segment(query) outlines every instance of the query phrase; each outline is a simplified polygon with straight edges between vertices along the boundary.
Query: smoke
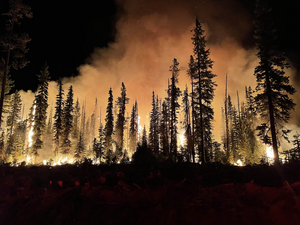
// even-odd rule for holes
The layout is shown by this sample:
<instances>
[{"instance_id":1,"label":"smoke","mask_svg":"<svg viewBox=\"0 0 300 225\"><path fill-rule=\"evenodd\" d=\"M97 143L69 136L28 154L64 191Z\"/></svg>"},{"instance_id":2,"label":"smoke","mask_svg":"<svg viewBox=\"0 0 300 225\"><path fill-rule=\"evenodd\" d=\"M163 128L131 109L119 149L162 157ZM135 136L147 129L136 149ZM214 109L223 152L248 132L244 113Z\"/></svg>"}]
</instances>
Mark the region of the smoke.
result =
<instances>
[{"instance_id":1,"label":"smoke","mask_svg":"<svg viewBox=\"0 0 300 225\"><path fill-rule=\"evenodd\" d=\"M170 0L166 1L156 0L126 0L117 2L120 10L118 20L116 24L116 37L114 43L110 43L107 48L96 48L86 63L78 68L80 76L63 79L65 94L69 86L73 85L75 99L79 98L81 104L85 100L89 117L93 110L96 96L104 116L107 103L109 87L113 89L114 101L120 94L121 83L124 82L130 102L126 109L129 115L133 104L137 100L142 124L148 125L147 116L151 109L151 101L152 91L161 98L165 97L168 80L171 76L169 69L173 59L176 58L180 64L179 87L183 90L186 84L190 87L188 78L186 74L189 57L192 53L191 30L194 26L196 16L201 21L206 32L207 46L211 51L211 58L214 62L213 71L217 76L215 80L217 84L213 106L215 110L215 135L217 139L220 135L221 107L224 101L225 81L226 74L228 74L228 92L232 97L233 101L237 101L236 96L238 90L241 102L244 97L244 87L251 85L254 89L255 85L254 69L258 62L255 48L245 48L249 39L252 35L253 28L251 14L246 8L237 1L233 0L220 1L216 0L205 1L191 0L182 1ZM57 86L51 81L49 95L49 104L54 103L57 92Z\"/></svg>"}]
</instances>

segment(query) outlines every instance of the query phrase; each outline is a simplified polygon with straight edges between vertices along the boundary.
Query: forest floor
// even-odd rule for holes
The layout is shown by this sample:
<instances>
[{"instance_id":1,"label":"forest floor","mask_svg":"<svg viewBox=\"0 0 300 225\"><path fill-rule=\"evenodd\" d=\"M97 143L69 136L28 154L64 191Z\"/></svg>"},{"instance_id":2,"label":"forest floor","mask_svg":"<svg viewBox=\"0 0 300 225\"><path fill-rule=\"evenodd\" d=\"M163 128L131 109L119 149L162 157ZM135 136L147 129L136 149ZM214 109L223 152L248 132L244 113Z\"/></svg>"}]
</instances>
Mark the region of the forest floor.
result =
<instances>
[{"instance_id":1,"label":"forest floor","mask_svg":"<svg viewBox=\"0 0 300 225\"><path fill-rule=\"evenodd\" d=\"M270 166L240 167L213 164L202 166L182 163L178 164L161 164L149 167L126 165L96 166L86 163L79 165L67 165L55 167L45 166L17 167L0 166L0 224L44 224L107 224L116 225L120 224L166 225L181 224L192 225L197 224L213 225L220 224L241 225L259 225L300 224L300 162L295 162L281 166L279 170Z\"/></svg>"}]
</instances>

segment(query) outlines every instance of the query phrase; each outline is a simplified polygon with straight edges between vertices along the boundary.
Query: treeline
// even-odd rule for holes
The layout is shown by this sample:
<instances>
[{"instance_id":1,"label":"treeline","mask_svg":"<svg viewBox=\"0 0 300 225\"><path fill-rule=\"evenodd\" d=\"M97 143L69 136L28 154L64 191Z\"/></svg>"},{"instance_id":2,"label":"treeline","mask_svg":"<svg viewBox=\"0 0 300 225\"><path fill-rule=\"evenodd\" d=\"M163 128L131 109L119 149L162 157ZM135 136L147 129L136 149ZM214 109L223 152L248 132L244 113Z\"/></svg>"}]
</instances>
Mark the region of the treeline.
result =
<instances>
[{"instance_id":1,"label":"treeline","mask_svg":"<svg viewBox=\"0 0 300 225\"><path fill-rule=\"evenodd\" d=\"M32 107L27 118L23 118L21 98L18 91L9 95L11 82L6 78L9 70L8 61L11 49L6 47L8 42L14 40L8 38L3 51L8 57L1 71L2 83L2 96L7 96L6 103L1 108L6 114L6 128L2 130L0 137L0 158L6 162L15 162L30 159L34 164L44 159L57 161L63 157L80 162L84 158L90 158L99 163L129 163L131 154L135 159L138 151L147 151L159 161L169 160L174 162L185 161L196 163L219 162L224 163L247 164L258 163L262 153L261 143L272 145L275 157L275 164L279 163L278 147L280 134L286 139L289 132L283 125L290 119L290 112L295 105L289 95L295 94L295 90L289 83L289 77L285 75L285 69L289 66L286 62L284 53L277 48L276 33L272 19L273 15L270 9L271 2L267 0L258 0L256 4L255 38L258 51L257 55L260 61L254 72L257 84L254 92L249 86L245 88L246 102L237 102L237 107L233 102L231 96L227 95L227 83L225 93L224 103L222 107L223 123L223 130L221 144L214 139L213 132L214 111L212 104L215 89L217 85L213 79L217 76L212 72L213 62L210 57L210 51L207 47L207 42L201 22L197 19L192 34L193 53L190 57L187 74L191 83L183 90L179 90L178 83L180 73L178 60L174 58L170 67L170 76L164 100L152 92L152 108L150 114L150 122L148 132L145 125L142 132L140 128L138 112L138 101L133 102L130 117L126 112L129 102L125 85L121 83L121 94L115 99L111 87L108 92L108 102L105 114L105 123L96 127L96 122L100 116L96 98L94 110L91 116L87 116L85 102L80 104L79 99L73 100L73 89L70 85L65 97L62 81L57 81L58 91L54 109L48 109L48 85L50 78L48 66L44 66L38 76L39 84ZM178 131L180 123L184 130L185 144L179 145ZM23 12L17 11L23 15L28 14L29 9L25 7ZM178 121L180 111L183 116L183 121ZM26 45L28 38L21 43Z\"/></svg>"}]
</instances>

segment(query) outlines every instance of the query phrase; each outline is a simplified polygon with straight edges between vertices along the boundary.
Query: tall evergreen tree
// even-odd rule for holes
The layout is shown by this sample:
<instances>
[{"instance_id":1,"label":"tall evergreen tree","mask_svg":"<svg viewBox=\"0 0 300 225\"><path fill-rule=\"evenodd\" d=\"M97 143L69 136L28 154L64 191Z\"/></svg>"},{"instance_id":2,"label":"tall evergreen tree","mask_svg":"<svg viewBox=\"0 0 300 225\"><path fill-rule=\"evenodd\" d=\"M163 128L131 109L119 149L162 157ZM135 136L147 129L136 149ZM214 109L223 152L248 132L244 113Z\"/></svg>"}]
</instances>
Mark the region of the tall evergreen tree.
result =
<instances>
[{"instance_id":1,"label":"tall evergreen tree","mask_svg":"<svg viewBox=\"0 0 300 225\"><path fill-rule=\"evenodd\" d=\"M34 122L33 131L34 135L33 136L33 141L32 152L35 156L39 156L39 150L42 149L43 145L42 137L44 133L46 126L46 120L47 116L46 116L48 105L48 83L50 78L47 64L45 64L40 73L38 76L39 80L39 85L38 90L35 97L35 103L36 107L35 108Z\"/></svg>"},{"instance_id":2,"label":"tall evergreen tree","mask_svg":"<svg viewBox=\"0 0 300 225\"><path fill-rule=\"evenodd\" d=\"M57 84L58 88L58 93L56 97L56 102L54 118L54 138L55 148L54 152L55 156L57 156L59 152L61 136L62 136L63 126L62 128L63 109L63 99L64 91L62 87L62 83L60 79Z\"/></svg>"},{"instance_id":3,"label":"tall evergreen tree","mask_svg":"<svg viewBox=\"0 0 300 225\"><path fill-rule=\"evenodd\" d=\"M118 97L116 104L118 107L119 111L117 116L116 127L116 134L117 151L117 155L121 155L123 150L124 140L124 128L126 123L125 112L126 108L126 104L128 104L129 100L128 96L127 98L126 88L123 82L122 83L121 91L121 95L122 96Z\"/></svg>"},{"instance_id":4,"label":"tall evergreen tree","mask_svg":"<svg viewBox=\"0 0 300 225\"><path fill-rule=\"evenodd\" d=\"M8 157L10 155L15 153L17 151L14 148L15 145L17 140L16 131L18 124L21 118L22 103L20 94L17 90L11 97L10 105L10 109L8 113L7 120L7 124L6 122L8 133L8 140L6 150L6 157ZM17 157L12 157L15 158Z\"/></svg>"},{"instance_id":5,"label":"tall evergreen tree","mask_svg":"<svg viewBox=\"0 0 300 225\"><path fill-rule=\"evenodd\" d=\"M194 160L193 149L193 144L191 128L190 107L189 95L188 91L188 87L186 87L186 88L183 95L183 101L182 99L183 105L183 110L182 110L184 114L183 129L184 127L184 134L186 142L185 150L186 150L188 154L188 159L186 160L190 161L190 159Z\"/></svg>"},{"instance_id":6,"label":"tall evergreen tree","mask_svg":"<svg viewBox=\"0 0 300 225\"><path fill-rule=\"evenodd\" d=\"M79 132L80 114L81 116L80 111L80 107L78 97L77 100L75 104L74 111L73 123L72 136L74 139L78 139L79 137Z\"/></svg>"},{"instance_id":7,"label":"tall evergreen tree","mask_svg":"<svg viewBox=\"0 0 300 225\"><path fill-rule=\"evenodd\" d=\"M198 148L201 158L201 162L204 163L207 161L205 153L205 146L211 146L212 143L205 143L205 140L210 141L211 132L212 128L212 123L211 123L214 118L214 112L211 104L214 97L214 88L216 85L214 81L212 80L216 75L213 74L211 70L212 69L213 61L209 57L210 53L210 49L206 49L206 45L207 41L205 40L204 31L201 24L197 18L196 20L196 26L192 29L193 35L192 40L194 45L193 49L194 57L195 79L195 100L194 104L195 114L195 121L197 121L195 125L195 134L197 142Z\"/></svg>"},{"instance_id":8,"label":"tall evergreen tree","mask_svg":"<svg viewBox=\"0 0 300 225\"><path fill-rule=\"evenodd\" d=\"M74 110L73 103L73 89L71 85L69 88L69 90L67 96L67 97L63 111L62 126L62 141L61 146L62 150L62 154L68 154L70 153L71 143L70 136L71 130L73 126L73 108Z\"/></svg>"},{"instance_id":9,"label":"tall evergreen tree","mask_svg":"<svg viewBox=\"0 0 300 225\"><path fill-rule=\"evenodd\" d=\"M7 16L6 32L4 36L0 38L0 47L3 49L0 51L6 55L2 57L2 62L0 62L1 77L2 79L1 85L0 108L0 129L1 127L1 122L6 85L7 80L7 76L11 65L14 69L23 68L29 62L24 58L24 54L28 52L27 44L30 40L29 36L25 33L19 34L15 32L15 27L21 24L21 20L25 17L30 18L32 17L31 8L23 3L22 0L9 0L9 11L3 15Z\"/></svg>"},{"instance_id":10,"label":"tall evergreen tree","mask_svg":"<svg viewBox=\"0 0 300 225\"><path fill-rule=\"evenodd\" d=\"M191 100L191 140L191 152L193 163L195 163L195 123L195 106L194 108L195 102L195 96L194 85L197 69L196 71L194 58L191 54L190 59L188 66L189 68L187 72L189 78L191 83L191 94L190 92Z\"/></svg>"},{"instance_id":11,"label":"tall evergreen tree","mask_svg":"<svg viewBox=\"0 0 300 225\"><path fill-rule=\"evenodd\" d=\"M80 132L79 137L75 151L75 155L74 156L76 160L76 161L80 161L82 158L85 150L83 137L82 132Z\"/></svg>"},{"instance_id":12,"label":"tall evergreen tree","mask_svg":"<svg viewBox=\"0 0 300 225\"><path fill-rule=\"evenodd\" d=\"M161 112L160 131L160 143L162 151L163 158L168 158L170 153L169 136L169 121L170 121L169 117L169 113L167 103L167 101L163 101L162 106Z\"/></svg>"},{"instance_id":13,"label":"tall evergreen tree","mask_svg":"<svg viewBox=\"0 0 300 225\"><path fill-rule=\"evenodd\" d=\"M285 69L289 67L289 65L286 61L284 53L278 47L277 31L274 22L275 15L271 8L271 1L267 0L257 0L255 13L256 17L255 24L255 38L258 51L257 56L259 59L259 64L255 69L254 74L256 77L257 87L256 85L257 94L255 98L257 105L257 109L262 119L266 120L261 125L257 127L260 136L264 143L272 145L274 152L275 165L279 165L278 142L277 135L280 129L284 137L286 137L288 131L283 129L284 123L287 123L290 117L290 112L294 107L295 105L293 101L289 96L295 93L295 89L289 84L289 77L285 75ZM271 131L271 135L270 137L269 131Z\"/></svg>"},{"instance_id":14,"label":"tall evergreen tree","mask_svg":"<svg viewBox=\"0 0 300 225\"><path fill-rule=\"evenodd\" d=\"M135 103L133 106L130 119L130 123L129 140L129 151L133 154L135 152L137 145L138 127L138 105L136 100Z\"/></svg>"},{"instance_id":15,"label":"tall evergreen tree","mask_svg":"<svg viewBox=\"0 0 300 225\"><path fill-rule=\"evenodd\" d=\"M152 109L150 115L149 137L149 146L155 156L157 157L159 153L159 116L158 103L156 100L154 91L153 90L152 99Z\"/></svg>"},{"instance_id":16,"label":"tall evergreen tree","mask_svg":"<svg viewBox=\"0 0 300 225\"><path fill-rule=\"evenodd\" d=\"M108 152L112 151L112 142L113 144L112 137L114 129L114 124L113 105L113 93L111 88L110 87L108 101L108 105L106 111L105 125L104 132L104 144L105 142L106 155L108 155Z\"/></svg>"},{"instance_id":17,"label":"tall evergreen tree","mask_svg":"<svg viewBox=\"0 0 300 225\"><path fill-rule=\"evenodd\" d=\"M178 82L179 71L177 59L173 58L173 63L170 67L170 70L168 70L172 73L171 82L171 83L169 87L169 92L170 98L169 96L170 102L170 149L171 159L175 161L176 161L177 153L177 138L178 130L177 132L178 116L178 111L180 107L178 100L181 93L180 89L176 86Z\"/></svg>"}]
</instances>

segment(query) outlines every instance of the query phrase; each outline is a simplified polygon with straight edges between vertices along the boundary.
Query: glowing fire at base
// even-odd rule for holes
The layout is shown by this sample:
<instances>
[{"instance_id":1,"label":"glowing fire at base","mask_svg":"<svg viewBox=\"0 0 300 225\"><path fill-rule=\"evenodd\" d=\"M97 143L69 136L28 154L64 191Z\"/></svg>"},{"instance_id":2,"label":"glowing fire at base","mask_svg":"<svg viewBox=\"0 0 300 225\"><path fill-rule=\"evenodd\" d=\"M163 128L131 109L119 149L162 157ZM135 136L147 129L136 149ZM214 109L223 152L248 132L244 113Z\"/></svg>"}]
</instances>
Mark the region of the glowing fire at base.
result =
<instances>
[{"instance_id":1,"label":"glowing fire at base","mask_svg":"<svg viewBox=\"0 0 300 225\"><path fill-rule=\"evenodd\" d=\"M73 164L75 163L75 159L73 157L67 156L66 157L62 158L64 157L60 157L58 161L53 163L53 166L67 164Z\"/></svg>"},{"instance_id":2,"label":"glowing fire at base","mask_svg":"<svg viewBox=\"0 0 300 225\"><path fill-rule=\"evenodd\" d=\"M238 161L234 163L234 165L239 166L243 166L243 164L241 160L239 159L240 160L236 160Z\"/></svg>"},{"instance_id":3,"label":"glowing fire at base","mask_svg":"<svg viewBox=\"0 0 300 225\"><path fill-rule=\"evenodd\" d=\"M274 152L272 146L270 146L266 148L266 152L267 156L270 160L274 160Z\"/></svg>"}]
</instances>

